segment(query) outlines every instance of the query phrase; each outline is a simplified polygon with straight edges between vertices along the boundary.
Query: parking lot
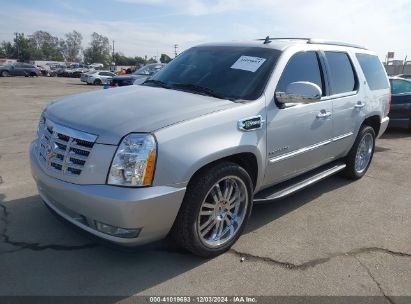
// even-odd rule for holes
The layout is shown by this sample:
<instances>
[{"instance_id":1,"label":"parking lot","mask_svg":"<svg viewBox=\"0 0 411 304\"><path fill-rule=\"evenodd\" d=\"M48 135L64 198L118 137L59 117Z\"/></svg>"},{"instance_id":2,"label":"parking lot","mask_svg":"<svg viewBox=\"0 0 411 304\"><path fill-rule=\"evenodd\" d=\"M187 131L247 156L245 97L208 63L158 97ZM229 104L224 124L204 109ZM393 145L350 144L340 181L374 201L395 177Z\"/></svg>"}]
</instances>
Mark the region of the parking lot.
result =
<instances>
[{"instance_id":1,"label":"parking lot","mask_svg":"<svg viewBox=\"0 0 411 304\"><path fill-rule=\"evenodd\" d=\"M282 295L381 296L382 303L405 303L411 299L395 296L411 296L411 133L405 130L390 130L378 141L372 165L364 178L354 182L335 176L287 198L269 205L255 206L246 232L229 252L211 260L201 259L179 249L166 241L125 251L103 245L55 218L42 203L31 176L27 151L30 143L34 139L37 123L41 112L48 102L64 96L103 88L82 84L78 79L9 77L0 79L0 235L0 295L107 295L125 298L136 295Z\"/></svg>"}]
</instances>

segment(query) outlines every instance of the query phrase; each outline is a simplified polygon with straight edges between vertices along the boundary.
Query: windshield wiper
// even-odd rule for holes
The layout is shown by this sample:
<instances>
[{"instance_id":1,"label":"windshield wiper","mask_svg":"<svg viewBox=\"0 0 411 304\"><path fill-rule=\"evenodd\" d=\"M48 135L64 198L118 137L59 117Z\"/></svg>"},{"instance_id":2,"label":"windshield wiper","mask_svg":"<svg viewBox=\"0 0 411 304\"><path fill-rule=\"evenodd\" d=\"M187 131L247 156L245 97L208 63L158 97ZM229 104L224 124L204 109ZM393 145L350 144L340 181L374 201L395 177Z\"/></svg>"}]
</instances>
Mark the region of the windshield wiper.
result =
<instances>
[{"instance_id":1,"label":"windshield wiper","mask_svg":"<svg viewBox=\"0 0 411 304\"><path fill-rule=\"evenodd\" d=\"M159 86L165 88L169 89L170 88L167 83L164 82L159 80L153 79L148 79L144 81L143 84L154 84Z\"/></svg>"},{"instance_id":2,"label":"windshield wiper","mask_svg":"<svg viewBox=\"0 0 411 304\"><path fill-rule=\"evenodd\" d=\"M174 83L176 84L172 84L172 88L178 88L190 90L190 91L200 93L213 97L221 99L226 99L233 100L231 99L219 94L213 90L209 88L200 86L195 84L189 83Z\"/></svg>"}]
</instances>

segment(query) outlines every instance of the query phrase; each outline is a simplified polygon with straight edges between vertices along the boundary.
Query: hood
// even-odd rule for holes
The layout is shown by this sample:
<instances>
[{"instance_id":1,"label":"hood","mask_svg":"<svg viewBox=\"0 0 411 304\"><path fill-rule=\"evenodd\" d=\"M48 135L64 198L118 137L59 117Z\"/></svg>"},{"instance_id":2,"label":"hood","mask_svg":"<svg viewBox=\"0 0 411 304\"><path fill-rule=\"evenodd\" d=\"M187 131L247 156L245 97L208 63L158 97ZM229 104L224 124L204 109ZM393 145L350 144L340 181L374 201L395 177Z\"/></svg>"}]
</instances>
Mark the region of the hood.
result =
<instances>
[{"instance_id":1,"label":"hood","mask_svg":"<svg viewBox=\"0 0 411 304\"><path fill-rule=\"evenodd\" d=\"M230 101L179 91L147 86L130 86L110 89L70 96L50 104L46 109L45 116L54 122L75 129L97 135L97 142L107 144L118 144L122 137L132 132L151 132L167 126L213 112L239 105Z\"/></svg>"}]
</instances>

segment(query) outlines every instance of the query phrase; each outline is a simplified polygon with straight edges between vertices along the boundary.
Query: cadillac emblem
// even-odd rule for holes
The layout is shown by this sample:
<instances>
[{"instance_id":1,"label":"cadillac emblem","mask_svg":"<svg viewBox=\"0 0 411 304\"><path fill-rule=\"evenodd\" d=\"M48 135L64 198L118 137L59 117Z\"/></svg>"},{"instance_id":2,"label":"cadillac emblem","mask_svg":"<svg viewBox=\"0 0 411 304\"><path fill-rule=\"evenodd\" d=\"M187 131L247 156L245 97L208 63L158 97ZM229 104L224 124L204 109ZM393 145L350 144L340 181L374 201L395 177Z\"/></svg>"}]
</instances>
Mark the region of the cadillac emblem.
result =
<instances>
[{"instance_id":1,"label":"cadillac emblem","mask_svg":"<svg viewBox=\"0 0 411 304\"><path fill-rule=\"evenodd\" d=\"M49 160L57 154L55 153L52 145L54 145L54 143L48 143L45 147L45 155L47 160Z\"/></svg>"}]
</instances>

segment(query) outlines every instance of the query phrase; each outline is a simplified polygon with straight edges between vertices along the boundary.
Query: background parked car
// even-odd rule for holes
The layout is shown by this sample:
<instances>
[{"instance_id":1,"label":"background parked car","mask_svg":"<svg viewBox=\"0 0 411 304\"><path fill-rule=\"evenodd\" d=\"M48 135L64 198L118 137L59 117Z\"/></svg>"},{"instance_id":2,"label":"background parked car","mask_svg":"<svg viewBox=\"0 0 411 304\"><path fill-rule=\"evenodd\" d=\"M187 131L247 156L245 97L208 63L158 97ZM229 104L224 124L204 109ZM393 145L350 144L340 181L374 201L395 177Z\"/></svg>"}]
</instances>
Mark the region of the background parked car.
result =
<instances>
[{"instance_id":1,"label":"background parked car","mask_svg":"<svg viewBox=\"0 0 411 304\"><path fill-rule=\"evenodd\" d=\"M405 127L411 129L411 80L397 77L391 77L390 79L392 99L391 102L391 106L389 115L390 119L390 127Z\"/></svg>"},{"instance_id":2,"label":"background parked car","mask_svg":"<svg viewBox=\"0 0 411 304\"><path fill-rule=\"evenodd\" d=\"M136 84L142 84L145 80L153 75L163 68L166 65L164 64L154 63L156 64L149 64L141 68L135 72L131 74L128 74L114 77L112 80L111 85L114 86L126 86Z\"/></svg>"},{"instance_id":3,"label":"background parked car","mask_svg":"<svg viewBox=\"0 0 411 304\"><path fill-rule=\"evenodd\" d=\"M93 63L89 65L91 67L89 68L99 69L104 68L104 65L101 63Z\"/></svg>"},{"instance_id":4,"label":"background parked car","mask_svg":"<svg viewBox=\"0 0 411 304\"><path fill-rule=\"evenodd\" d=\"M88 74L88 76L86 80L87 84L101 85L104 84L110 84L111 81L114 76L116 76L115 74L109 71L95 71L94 73L90 74Z\"/></svg>"},{"instance_id":5,"label":"background parked car","mask_svg":"<svg viewBox=\"0 0 411 304\"><path fill-rule=\"evenodd\" d=\"M46 68L42 66L38 65L35 67L39 70L40 74L40 75L44 76L48 76L48 72Z\"/></svg>"},{"instance_id":6,"label":"background parked car","mask_svg":"<svg viewBox=\"0 0 411 304\"><path fill-rule=\"evenodd\" d=\"M33 65L24 63L15 63L11 64L8 64L0 66L0 75L4 77L10 76L26 76L26 77L30 76L35 77L33 76L38 76L41 74L39 70Z\"/></svg>"}]
</instances>

